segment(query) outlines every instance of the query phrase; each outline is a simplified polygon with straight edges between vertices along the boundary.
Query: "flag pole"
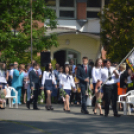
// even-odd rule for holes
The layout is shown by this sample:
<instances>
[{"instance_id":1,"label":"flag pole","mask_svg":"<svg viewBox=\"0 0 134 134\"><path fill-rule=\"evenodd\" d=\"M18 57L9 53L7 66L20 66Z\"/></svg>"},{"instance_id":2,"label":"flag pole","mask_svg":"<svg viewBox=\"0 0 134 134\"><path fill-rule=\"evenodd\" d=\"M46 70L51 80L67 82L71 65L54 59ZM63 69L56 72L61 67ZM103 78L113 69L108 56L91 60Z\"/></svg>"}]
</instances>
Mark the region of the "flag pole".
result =
<instances>
[{"instance_id":1,"label":"flag pole","mask_svg":"<svg viewBox=\"0 0 134 134\"><path fill-rule=\"evenodd\" d=\"M134 50L134 46L133 48L126 56L115 69L115 70L118 69L121 64L131 55ZM111 74L101 86L98 91L98 93L101 89L106 83L113 74L113 71Z\"/></svg>"}]
</instances>

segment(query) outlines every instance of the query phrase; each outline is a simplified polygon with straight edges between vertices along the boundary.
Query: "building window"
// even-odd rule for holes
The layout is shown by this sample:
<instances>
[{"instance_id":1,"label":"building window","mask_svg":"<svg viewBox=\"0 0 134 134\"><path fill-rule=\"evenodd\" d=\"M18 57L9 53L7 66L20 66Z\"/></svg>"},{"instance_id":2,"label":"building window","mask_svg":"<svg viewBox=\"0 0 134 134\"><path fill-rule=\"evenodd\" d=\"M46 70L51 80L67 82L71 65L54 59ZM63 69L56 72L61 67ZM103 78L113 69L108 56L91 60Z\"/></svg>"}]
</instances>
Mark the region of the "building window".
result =
<instances>
[{"instance_id":1,"label":"building window","mask_svg":"<svg viewBox=\"0 0 134 134\"><path fill-rule=\"evenodd\" d=\"M59 2L60 6L61 7L74 7L74 0L60 0L60 4Z\"/></svg>"},{"instance_id":2,"label":"building window","mask_svg":"<svg viewBox=\"0 0 134 134\"><path fill-rule=\"evenodd\" d=\"M98 12L87 11L87 18L99 18L98 13Z\"/></svg>"},{"instance_id":3,"label":"building window","mask_svg":"<svg viewBox=\"0 0 134 134\"><path fill-rule=\"evenodd\" d=\"M74 18L74 11L60 11L60 17L63 18Z\"/></svg>"},{"instance_id":4,"label":"building window","mask_svg":"<svg viewBox=\"0 0 134 134\"><path fill-rule=\"evenodd\" d=\"M87 0L87 18L91 19L92 18L99 18L98 14L101 10L101 8L104 2L104 0Z\"/></svg>"},{"instance_id":5,"label":"building window","mask_svg":"<svg viewBox=\"0 0 134 134\"><path fill-rule=\"evenodd\" d=\"M46 7L47 6L51 6L52 7L56 6L56 0L45 0Z\"/></svg>"},{"instance_id":6,"label":"building window","mask_svg":"<svg viewBox=\"0 0 134 134\"><path fill-rule=\"evenodd\" d=\"M87 7L101 7L101 0L87 0Z\"/></svg>"},{"instance_id":7,"label":"building window","mask_svg":"<svg viewBox=\"0 0 134 134\"><path fill-rule=\"evenodd\" d=\"M105 5L108 5L110 2L110 0L105 0Z\"/></svg>"},{"instance_id":8,"label":"building window","mask_svg":"<svg viewBox=\"0 0 134 134\"><path fill-rule=\"evenodd\" d=\"M56 11L57 18L60 18L67 19L65 18L69 19L67 18L74 19L76 18L76 0L45 0L46 4L46 6L47 6L55 11Z\"/></svg>"}]
</instances>

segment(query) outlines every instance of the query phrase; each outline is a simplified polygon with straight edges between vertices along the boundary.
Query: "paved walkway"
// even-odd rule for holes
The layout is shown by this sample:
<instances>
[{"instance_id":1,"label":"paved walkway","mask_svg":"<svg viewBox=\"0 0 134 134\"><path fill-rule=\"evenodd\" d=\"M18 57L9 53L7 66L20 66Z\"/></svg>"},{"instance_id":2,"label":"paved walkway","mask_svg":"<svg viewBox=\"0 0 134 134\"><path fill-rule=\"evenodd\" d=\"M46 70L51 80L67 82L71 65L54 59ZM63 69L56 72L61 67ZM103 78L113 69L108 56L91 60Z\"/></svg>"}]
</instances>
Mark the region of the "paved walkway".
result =
<instances>
[{"instance_id":1,"label":"paved walkway","mask_svg":"<svg viewBox=\"0 0 134 134\"><path fill-rule=\"evenodd\" d=\"M71 113L65 113L63 110L63 106L58 104L52 106L56 109L53 111L47 111L44 109L44 105L41 105L38 107L42 109L38 111L30 110L26 109L25 105L23 105L19 106L19 109L10 109L6 108L5 110L0 110L0 134L43 134L41 133L50 134L114 134L112 133L121 134L129 134L134 133L134 116L122 116L118 118L113 117L112 112L111 110L111 114L107 117L102 117L98 115L93 115L93 113L92 108L89 108L90 114L91 115L84 115L80 113L80 107L78 106L71 106Z\"/></svg>"}]
</instances>

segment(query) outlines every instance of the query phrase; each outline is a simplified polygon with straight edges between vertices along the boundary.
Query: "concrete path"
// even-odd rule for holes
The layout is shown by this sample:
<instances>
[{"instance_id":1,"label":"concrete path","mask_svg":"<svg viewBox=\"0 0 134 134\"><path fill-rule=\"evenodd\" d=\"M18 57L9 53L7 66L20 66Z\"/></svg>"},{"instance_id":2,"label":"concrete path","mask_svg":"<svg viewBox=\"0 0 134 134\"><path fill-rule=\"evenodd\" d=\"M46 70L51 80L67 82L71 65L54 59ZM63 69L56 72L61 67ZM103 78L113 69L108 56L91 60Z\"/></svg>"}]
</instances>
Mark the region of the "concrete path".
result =
<instances>
[{"instance_id":1,"label":"concrete path","mask_svg":"<svg viewBox=\"0 0 134 134\"><path fill-rule=\"evenodd\" d=\"M110 111L110 113L109 117L102 117L98 115L94 115L92 109L94 108L88 108L89 112L90 110L90 115L84 115L80 113L80 107L78 106L71 106L71 113L65 113L63 110L63 105L61 104L56 104L52 106L56 109L53 111L46 111L43 104L38 107L42 109L37 111L30 109L32 110L27 110L25 106L26 105L22 105L17 109L11 109L7 108L4 110L0 110L0 134L38 134L42 133L49 134L115 134L113 133L120 134L134 134L134 116L126 116L122 115L120 118L116 118L112 116L112 111ZM123 112L120 113L123 114Z\"/></svg>"}]
</instances>

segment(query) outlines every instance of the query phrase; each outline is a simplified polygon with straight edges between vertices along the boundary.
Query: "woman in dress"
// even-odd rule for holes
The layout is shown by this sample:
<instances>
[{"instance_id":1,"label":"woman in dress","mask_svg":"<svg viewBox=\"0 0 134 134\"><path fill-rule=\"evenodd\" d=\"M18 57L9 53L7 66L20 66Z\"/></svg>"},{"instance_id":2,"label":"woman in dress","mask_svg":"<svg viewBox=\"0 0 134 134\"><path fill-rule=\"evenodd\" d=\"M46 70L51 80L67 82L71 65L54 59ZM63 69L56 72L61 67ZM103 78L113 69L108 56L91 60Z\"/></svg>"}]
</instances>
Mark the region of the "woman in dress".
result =
<instances>
[{"instance_id":1,"label":"woman in dress","mask_svg":"<svg viewBox=\"0 0 134 134\"><path fill-rule=\"evenodd\" d=\"M55 85L55 88L57 88L55 76L52 72L52 64L50 63L48 64L47 65L43 74L42 83L41 81L42 86L42 90L43 88L45 93L46 91L46 98L47 96L46 101L46 109L49 110L53 110L54 109L51 104L51 94L53 89L53 85Z\"/></svg>"},{"instance_id":2,"label":"woman in dress","mask_svg":"<svg viewBox=\"0 0 134 134\"><path fill-rule=\"evenodd\" d=\"M70 75L70 69L68 65L66 65L65 68L65 74L63 74L61 79L60 80L60 84L61 84L63 89L65 92L65 96L64 107L64 111L70 112L69 101L71 90L73 88L75 92L76 90L75 83L72 75Z\"/></svg>"},{"instance_id":3,"label":"woman in dress","mask_svg":"<svg viewBox=\"0 0 134 134\"><path fill-rule=\"evenodd\" d=\"M99 108L100 112L100 115L104 115L102 113L101 105L99 104L102 103L97 100L98 97L99 99L100 95L98 92L98 87L99 89L101 82L102 84L101 79L101 73L102 59L100 58L98 58L95 63L95 65L92 70L92 76L93 80L94 92L95 92L96 100L95 107L93 111L94 111L94 114L98 114L96 113L96 109Z\"/></svg>"},{"instance_id":4,"label":"woman in dress","mask_svg":"<svg viewBox=\"0 0 134 134\"><path fill-rule=\"evenodd\" d=\"M4 63L0 63L0 109L6 109L3 107L3 103L6 103L5 97L6 95L6 91L5 87L7 84L8 77L8 73L6 71L6 65Z\"/></svg>"}]
</instances>

